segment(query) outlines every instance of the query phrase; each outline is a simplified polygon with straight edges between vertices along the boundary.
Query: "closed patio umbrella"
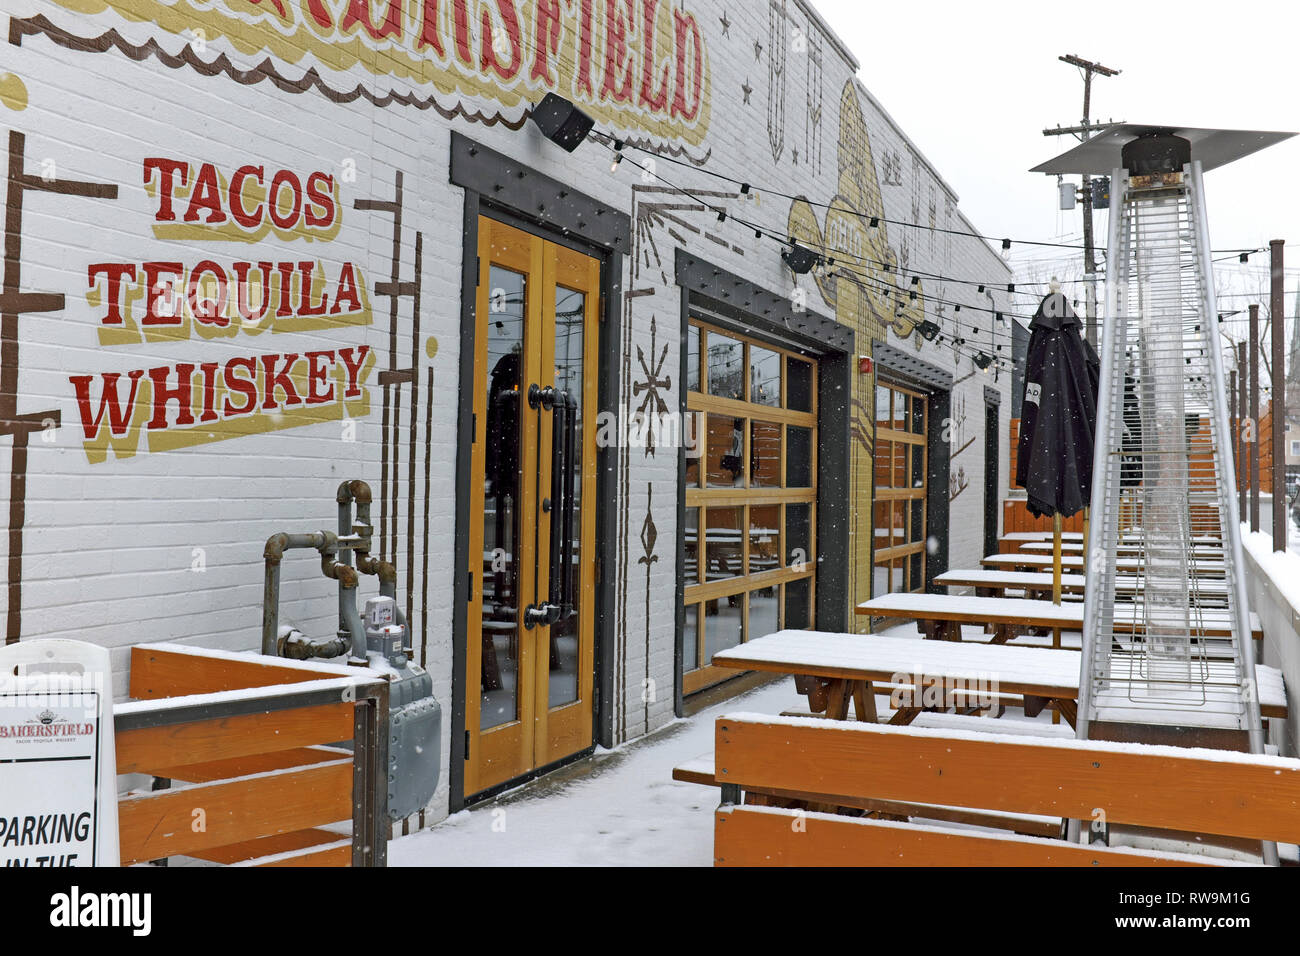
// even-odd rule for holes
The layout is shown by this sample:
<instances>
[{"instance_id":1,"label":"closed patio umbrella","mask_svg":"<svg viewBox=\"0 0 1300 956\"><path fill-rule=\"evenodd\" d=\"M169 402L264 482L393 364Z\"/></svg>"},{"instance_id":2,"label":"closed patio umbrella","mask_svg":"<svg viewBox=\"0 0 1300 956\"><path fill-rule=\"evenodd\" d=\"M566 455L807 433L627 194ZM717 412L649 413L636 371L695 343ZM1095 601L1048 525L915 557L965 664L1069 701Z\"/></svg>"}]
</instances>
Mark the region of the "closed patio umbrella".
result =
<instances>
[{"instance_id":1,"label":"closed patio umbrella","mask_svg":"<svg viewBox=\"0 0 1300 956\"><path fill-rule=\"evenodd\" d=\"M1082 324L1063 294L1054 290L1043 298L1031 322L1019 440L1016 483L1026 489L1029 512L1037 516L1052 516L1055 524L1054 601L1060 602L1060 543L1061 519L1075 514L1089 503L1091 494L1096 406L1097 361L1094 353L1081 336Z\"/></svg>"}]
</instances>

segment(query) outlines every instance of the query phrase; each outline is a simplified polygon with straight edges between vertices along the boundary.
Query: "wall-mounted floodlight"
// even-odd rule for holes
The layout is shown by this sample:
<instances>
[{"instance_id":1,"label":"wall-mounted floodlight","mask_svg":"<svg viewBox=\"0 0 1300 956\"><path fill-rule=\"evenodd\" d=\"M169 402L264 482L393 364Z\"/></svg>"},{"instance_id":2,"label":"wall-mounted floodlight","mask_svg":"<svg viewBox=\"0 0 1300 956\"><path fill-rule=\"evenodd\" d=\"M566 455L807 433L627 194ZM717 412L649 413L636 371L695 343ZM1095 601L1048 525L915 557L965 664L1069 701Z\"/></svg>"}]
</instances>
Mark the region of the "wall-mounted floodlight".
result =
<instances>
[{"instance_id":1,"label":"wall-mounted floodlight","mask_svg":"<svg viewBox=\"0 0 1300 956\"><path fill-rule=\"evenodd\" d=\"M570 101L549 91L532 109L531 118L541 131L544 136L568 152L573 152L593 128L594 120Z\"/></svg>"}]
</instances>

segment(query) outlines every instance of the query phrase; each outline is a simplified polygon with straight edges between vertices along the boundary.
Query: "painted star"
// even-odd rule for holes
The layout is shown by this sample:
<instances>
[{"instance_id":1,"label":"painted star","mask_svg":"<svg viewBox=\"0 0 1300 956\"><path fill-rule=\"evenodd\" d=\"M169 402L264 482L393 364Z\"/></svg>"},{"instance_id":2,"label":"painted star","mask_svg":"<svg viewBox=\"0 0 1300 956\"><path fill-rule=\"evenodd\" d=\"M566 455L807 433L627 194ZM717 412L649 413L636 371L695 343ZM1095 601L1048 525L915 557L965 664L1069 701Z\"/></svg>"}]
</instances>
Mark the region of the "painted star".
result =
<instances>
[{"instance_id":1,"label":"painted star","mask_svg":"<svg viewBox=\"0 0 1300 956\"><path fill-rule=\"evenodd\" d=\"M725 10L720 19L722 27L722 34L724 37L729 36L729 32L730 22L727 17Z\"/></svg>"},{"instance_id":2,"label":"painted star","mask_svg":"<svg viewBox=\"0 0 1300 956\"><path fill-rule=\"evenodd\" d=\"M748 76L742 85L743 101L742 105L746 105L750 104L750 99L753 89L748 83Z\"/></svg>"},{"instance_id":3,"label":"painted star","mask_svg":"<svg viewBox=\"0 0 1300 956\"><path fill-rule=\"evenodd\" d=\"M756 39L754 45L755 53L755 57L756 61L760 59L763 47L761 43Z\"/></svg>"}]
</instances>

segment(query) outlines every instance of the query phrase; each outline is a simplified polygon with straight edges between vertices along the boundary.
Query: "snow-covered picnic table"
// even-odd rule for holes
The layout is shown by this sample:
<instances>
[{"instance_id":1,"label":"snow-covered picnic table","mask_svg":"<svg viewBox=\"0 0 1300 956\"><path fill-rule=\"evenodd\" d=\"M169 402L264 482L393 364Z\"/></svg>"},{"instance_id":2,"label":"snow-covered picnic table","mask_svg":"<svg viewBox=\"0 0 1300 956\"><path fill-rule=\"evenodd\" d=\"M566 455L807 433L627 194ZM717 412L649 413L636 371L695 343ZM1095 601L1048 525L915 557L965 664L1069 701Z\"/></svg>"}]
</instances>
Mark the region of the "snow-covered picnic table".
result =
<instances>
[{"instance_id":1,"label":"snow-covered picnic table","mask_svg":"<svg viewBox=\"0 0 1300 956\"><path fill-rule=\"evenodd\" d=\"M1194 544L1191 553L1201 560L1221 560L1223 551L1222 546L1217 544ZM1055 546L1051 540L1022 543L1019 548L1020 554L1052 554ZM1143 553L1143 544L1139 541L1129 542L1121 542L1117 547L1117 553L1122 557L1132 557ZM1062 542L1061 548L1062 554L1076 556L1083 553L1084 547L1083 542Z\"/></svg>"},{"instance_id":2,"label":"snow-covered picnic table","mask_svg":"<svg viewBox=\"0 0 1300 956\"><path fill-rule=\"evenodd\" d=\"M885 594L857 605L856 614L915 620L927 637L934 640L961 641L961 624L992 625L996 628L992 643L1004 644L1019 629L1039 628L1053 631L1058 637L1061 630L1082 631L1085 606L1080 602L1057 604L1045 600L911 593ZM1227 638L1232 636L1232 621L1227 609L1201 608L1198 615L1196 637ZM1142 604L1134 602L1114 604L1114 617L1116 632L1143 633L1145 626ZM1258 616L1252 612L1250 618L1253 637L1262 638L1262 629Z\"/></svg>"},{"instance_id":3,"label":"snow-covered picnic table","mask_svg":"<svg viewBox=\"0 0 1300 956\"><path fill-rule=\"evenodd\" d=\"M953 689L960 689L967 698L1022 696L1026 707L1052 705L1073 725L1079 687L1080 653L1066 650L1047 652L1035 648L925 641L901 637L795 630L784 630L716 653L711 661L717 666L785 674L817 680L816 692L827 700L826 717L844 720L851 699L859 720L877 721L873 682L913 689L913 693L902 697L889 724L909 724L923 709L947 706ZM1281 671L1259 664L1256 669L1262 714L1269 717L1286 716L1286 702ZM1230 668L1230 662L1210 662L1210 668ZM1124 667L1123 654L1114 654L1115 666Z\"/></svg>"},{"instance_id":4,"label":"snow-covered picnic table","mask_svg":"<svg viewBox=\"0 0 1300 956\"><path fill-rule=\"evenodd\" d=\"M1053 585L1053 575L1049 572L1012 571L988 568L954 570L941 573L933 581L938 586L975 588L978 597L997 597L1012 589L1025 591L1027 596L1050 595ZM1115 593L1132 596L1141 592L1144 582L1142 577L1135 575L1118 575L1115 580ZM1209 580L1198 581L1197 592L1199 597L1226 598L1227 590L1224 580ZM1070 573L1062 575L1061 583L1063 595L1083 595L1085 588L1085 575Z\"/></svg>"},{"instance_id":5,"label":"snow-covered picnic table","mask_svg":"<svg viewBox=\"0 0 1300 956\"><path fill-rule=\"evenodd\" d=\"M946 571L936 576L934 582L937 586L954 587L974 587L978 597L1002 597L1007 590L1023 590L1029 598L1051 593L1053 585L1052 573L1015 571L983 568ZM1085 586L1085 575L1072 573L1062 575L1061 584L1063 594L1083 595Z\"/></svg>"},{"instance_id":6,"label":"snow-covered picnic table","mask_svg":"<svg viewBox=\"0 0 1300 956\"><path fill-rule=\"evenodd\" d=\"M983 567L1020 570L1038 570L1053 567L1054 555L1048 554L1018 553L988 555L980 561ZM1224 574L1224 563L1217 559L1198 559L1190 571L1197 577L1223 578ZM1137 557L1120 557L1115 560L1118 572L1136 574L1144 569L1144 559ZM1062 555L1062 569L1079 573L1084 567L1083 555Z\"/></svg>"}]
</instances>

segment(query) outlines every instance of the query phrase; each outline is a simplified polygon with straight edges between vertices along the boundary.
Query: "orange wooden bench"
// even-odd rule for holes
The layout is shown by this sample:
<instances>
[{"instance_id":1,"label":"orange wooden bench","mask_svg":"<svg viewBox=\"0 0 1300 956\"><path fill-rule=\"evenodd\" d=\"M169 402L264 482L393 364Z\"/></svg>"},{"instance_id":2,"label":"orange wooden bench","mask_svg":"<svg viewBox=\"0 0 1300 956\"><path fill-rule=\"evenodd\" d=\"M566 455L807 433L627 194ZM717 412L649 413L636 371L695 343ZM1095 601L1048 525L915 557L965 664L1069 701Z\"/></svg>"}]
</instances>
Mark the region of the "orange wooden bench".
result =
<instances>
[{"instance_id":1,"label":"orange wooden bench","mask_svg":"<svg viewBox=\"0 0 1300 956\"><path fill-rule=\"evenodd\" d=\"M386 801L388 683L373 671L155 643L131 648L130 702L114 706L117 773L153 776L153 790L130 793L118 801L121 864L177 857L251 866L383 866L389 830Z\"/></svg>"},{"instance_id":2,"label":"orange wooden bench","mask_svg":"<svg viewBox=\"0 0 1300 956\"><path fill-rule=\"evenodd\" d=\"M1039 814L1091 822L1102 811L1107 825L1167 831L1175 840L1202 834L1228 841L1300 842L1300 760L1192 749L897 727L737 713L716 721L715 778L723 786L723 801L715 816L715 864L721 866L901 865L1126 866L1222 864L1225 859L1192 853L1083 844L1004 832L983 832L778 807L741 805L742 793L820 794L822 803L861 808L865 800L964 808L989 814Z\"/></svg>"}]
</instances>

